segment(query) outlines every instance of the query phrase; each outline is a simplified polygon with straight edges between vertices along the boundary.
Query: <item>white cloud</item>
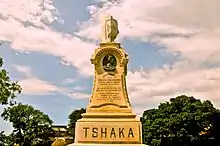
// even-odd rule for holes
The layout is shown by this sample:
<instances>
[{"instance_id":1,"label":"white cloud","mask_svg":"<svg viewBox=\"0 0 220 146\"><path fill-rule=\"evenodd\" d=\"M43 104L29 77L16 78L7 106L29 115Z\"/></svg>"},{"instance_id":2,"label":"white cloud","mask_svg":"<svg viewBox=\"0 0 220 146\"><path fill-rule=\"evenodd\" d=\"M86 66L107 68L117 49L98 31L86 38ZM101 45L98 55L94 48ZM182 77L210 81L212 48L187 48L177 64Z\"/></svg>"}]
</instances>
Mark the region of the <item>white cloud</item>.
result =
<instances>
[{"instance_id":1,"label":"white cloud","mask_svg":"<svg viewBox=\"0 0 220 146\"><path fill-rule=\"evenodd\" d=\"M77 86L73 87L73 90L78 91L85 91L86 89L86 87L80 86Z\"/></svg>"},{"instance_id":2,"label":"white cloud","mask_svg":"<svg viewBox=\"0 0 220 146\"><path fill-rule=\"evenodd\" d=\"M68 96L75 99L82 99L90 97L88 96L90 95L82 92L83 91L86 89L84 87L78 86L74 86L70 88L59 87L59 86L53 84L46 81L41 80L34 75L31 69L31 67L23 65L13 65L14 69L19 72L23 73L25 76L23 79L19 80L19 84L21 85L22 89L22 94L29 95L49 95L57 93L64 94L62 95ZM69 78L68 78L63 82L67 84L70 83L71 83L75 81L75 79Z\"/></svg>"},{"instance_id":3,"label":"white cloud","mask_svg":"<svg viewBox=\"0 0 220 146\"><path fill-rule=\"evenodd\" d=\"M67 78L64 80L64 84L74 83L76 80L77 79L71 78Z\"/></svg>"},{"instance_id":4,"label":"white cloud","mask_svg":"<svg viewBox=\"0 0 220 146\"><path fill-rule=\"evenodd\" d=\"M214 59L214 61L219 61L220 55L219 38L220 40L220 17L218 17L218 13L220 13L220 1L216 0L194 0L193 2L189 0L127 0L122 2L119 4L111 5L106 2L106 5L100 8L99 5L93 5L89 7L92 17L90 21L83 24L80 30L77 34L87 38L97 39L97 35L100 34L100 17L107 12L113 15L119 22L120 38L125 37L139 39L144 41L157 43L164 46L173 53L180 52L183 58L198 62Z\"/></svg>"},{"instance_id":5,"label":"white cloud","mask_svg":"<svg viewBox=\"0 0 220 146\"><path fill-rule=\"evenodd\" d=\"M45 81L38 79L32 72L31 67L23 65L13 65L14 69L19 72L23 73L25 76L25 78L20 80L19 83L21 85L22 89L22 94L31 95L40 95L51 94L55 92L62 92L62 88L58 87L57 86Z\"/></svg>"},{"instance_id":6,"label":"white cloud","mask_svg":"<svg viewBox=\"0 0 220 146\"><path fill-rule=\"evenodd\" d=\"M15 50L21 52L38 52L52 55L57 56L61 58L61 63L65 65L72 65L79 69L80 73L87 76L91 76L93 72L92 71L92 66L89 60L93 51L96 47L95 45L87 42L84 42L78 38L62 33L55 31L47 25L58 19L57 16L58 13L53 4L51 0L37 0L33 1L25 0L17 0L17 2L4 0L0 2L0 20L0 27L1 25L0 34L0 40L5 41L11 42L11 47Z\"/></svg>"},{"instance_id":7,"label":"white cloud","mask_svg":"<svg viewBox=\"0 0 220 146\"><path fill-rule=\"evenodd\" d=\"M76 91L72 91L72 92L68 94L69 96L75 99L86 99L90 97L90 95L89 94Z\"/></svg>"},{"instance_id":8,"label":"white cloud","mask_svg":"<svg viewBox=\"0 0 220 146\"><path fill-rule=\"evenodd\" d=\"M86 28L90 29L97 27L93 25L99 25L100 17L107 12L113 15L119 22L120 31L120 35L124 36L135 37L145 37L151 35L155 33L172 32L182 33L187 32L208 30L211 31L219 29L220 23L220 19L217 14L218 14L220 6L220 2L217 0L194 0L193 2L189 0L147 0L149 1L141 0L125 0L119 4L111 5L107 4L100 8L99 5L93 5L88 7L92 15L91 21L84 24L82 31L86 32ZM84 34L90 36L89 30L88 32Z\"/></svg>"},{"instance_id":9,"label":"white cloud","mask_svg":"<svg viewBox=\"0 0 220 146\"><path fill-rule=\"evenodd\" d=\"M195 98L199 98L203 100L209 99L218 107L220 107L220 93L219 89L220 85L220 68L202 69L192 69L194 68L184 70L180 68L185 66L178 66L169 70L163 69L157 69L149 71L143 71L129 72L128 75L128 82L127 80L129 95L131 100L134 105L146 105L149 107L155 106L159 103L165 101L182 94L185 94L189 96L194 96Z\"/></svg>"},{"instance_id":10,"label":"white cloud","mask_svg":"<svg viewBox=\"0 0 220 146\"><path fill-rule=\"evenodd\" d=\"M162 7L167 6L169 1L167 0L163 1L159 0L154 1L148 0L149 1L139 0L127 0L125 1L124 1L119 4L113 5L107 4L100 8L99 7L98 5L92 6L89 7L92 15L91 21L83 23L85 25L82 25L81 29L82 30L77 33L78 34L84 37L88 37L90 38L97 39L97 35L101 34L100 33L100 24L101 18L105 13L105 12L109 13L115 17L119 22L119 25L120 37L139 37L137 38L149 36L155 33L160 32L170 32L170 30L177 30L181 32L189 32L186 29L177 27L177 26L166 24L158 22L157 18L152 17L147 14L156 9L160 9ZM94 9L96 9L96 13L94 13ZM141 2L141 7L140 5Z\"/></svg>"},{"instance_id":11,"label":"white cloud","mask_svg":"<svg viewBox=\"0 0 220 146\"><path fill-rule=\"evenodd\" d=\"M212 100L217 107L220 107L219 97L220 93L218 89L220 86L219 76L220 66L220 18L218 15L220 12L220 1L216 0L146 0L123 0L118 4L110 4L109 1L104 4L100 8L99 4L88 7L91 12L91 18L88 22L84 22L77 34L83 37L93 39L97 39L97 36L100 32L100 17L106 12L112 14L119 22L120 39L126 37L130 39L136 39L144 41L148 43L155 43L166 48L166 51L176 54L177 53L181 54L177 61L173 64L166 66L162 69L152 69L147 71L143 70L128 73L128 83L129 93L132 103L137 106L142 105L146 105L150 107L158 105L158 103L181 94L191 95L197 98ZM205 64L217 65L215 68L211 68Z\"/></svg>"},{"instance_id":12,"label":"white cloud","mask_svg":"<svg viewBox=\"0 0 220 146\"><path fill-rule=\"evenodd\" d=\"M43 81L37 78L26 78L28 79L21 80L19 83L21 86L23 90L22 89L22 94L33 95L42 95L51 94L55 92L61 92L61 89L58 87L45 81Z\"/></svg>"},{"instance_id":13,"label":"white cloud","mask_svg":"<svg viewBox=\"0 0 220 146\"><path fill-rule=\"evenodd\" d=\"M65 64L68 65L73 65L84 75L92 75L92 66L90 62L90 58L93 52L93 51L96 47L95 45L84 42L79 39L78 38L56 32L52 30L42 30L37 28L31 27L26 28L24 27L18 27L17 30L17 34L12 34L13 38L13 40L11 46L14 49L18 51L30 51L39 52L56 56L60 57Z\"/></svg>"},{"instance_id":14,"label":"white cloud","mask_svg":"<svg viewBox=\"0 0 220 146\"><path fill-rule=\"evenodd\" d=\"M125 0L118 4L104 3L100 9L98 5L93 5L89 7L90 12L92 16L90 21L82 23L80 30L76 34L86 38L98 39L100 32L100 18L106 10L115 17L119 22L120 38L126 37L132 39L137 39L149 42L155 42L166 47L168 51L173 53L180 52L180 61L172 64L170 70L168 66L163 69L155 69L147 71L128 72L128 81L129 95L134 104L140 104L144 103L149 106L156 105L160 102L180 94L185 93L189 95L193 95L198 98L214 100L217 106L220 106L219 97L220 93L217 89L219 86L219 68L203 68L199 67L205 62L214 63L219 63L220 53L219 43L220 37L220 18L218 15L220 12L220 0L157 0ZM51 8L46 8L46 13L44 8L38 3L41 1L29 2L20 0L15 2L9 2L5 0L0 3L0 15L5 16L0 21L1 28L0 31L0 40L12 41L12 48L18 51L35 51L60 57L64 65L73 65L78 68L83 75L92 75L93 71L89 59L96 46L93 44L80 40L79 38L57 32L45 25L57 19L55 15L55 9L50 1L46 1ZM73 97L85 98L89 96L82 93L74 92ZM50 84L45 86L51 92L57 91L57 88ZM40 26L43 28L30 27L24 26L21 22L30 22L33 26ZM38 91L41 89L35 88L31 91ZM35 81L43 85L45 82ZM49 19L45 22L45 17ZM33 82L36 78L31 78ZM28 85L27 80L24 84ZM17 13L21 10L22 13Z\"/></svg>"},{"instance_id":15,"label":"white cloud","mask_svg":"<svg viewBox=\"0 0 220 146\"><path fill-rule=\"evenodd\" d=\"M161 42L167 46L170 52L177 52L181 53L181 57L184 59L187 59L193 62L198 64L199 63L208 62L212 62L212 63L216 62L220 62L220 41L219 43L220 37L220 33L214 32L212 33L203 33L190 37L192 38L186 39L188 38L176 40L174 39L163 39Z\"/></svg>"},{"instance_id":16,"label":"white cloud","mask_svg":"<svg viewBox=\"0 0 220 146\"><path fill-rule=\"evenodd\" d=\"M32 76L31 68L29 66L17 65L13 65L14 69L24 74L25 76L30 77Z\"/></svg>"},{"instance_id":17,"label":"white cloud","mask_svg":"<svg viewBox=\"0 0 220 146\"><path fill-rule=\"evenodd\" d=\"M51 23L59 18L57 17L58 13L53 5L51 0L36 0L32 1L28 0L17 0L15 1L1 0L0 5L0 14L6 21L12 19L16 20L20 22L28 22L32 24L33 25L43 27L45 26L45 24Z\"/></svg>"}]
</instances>

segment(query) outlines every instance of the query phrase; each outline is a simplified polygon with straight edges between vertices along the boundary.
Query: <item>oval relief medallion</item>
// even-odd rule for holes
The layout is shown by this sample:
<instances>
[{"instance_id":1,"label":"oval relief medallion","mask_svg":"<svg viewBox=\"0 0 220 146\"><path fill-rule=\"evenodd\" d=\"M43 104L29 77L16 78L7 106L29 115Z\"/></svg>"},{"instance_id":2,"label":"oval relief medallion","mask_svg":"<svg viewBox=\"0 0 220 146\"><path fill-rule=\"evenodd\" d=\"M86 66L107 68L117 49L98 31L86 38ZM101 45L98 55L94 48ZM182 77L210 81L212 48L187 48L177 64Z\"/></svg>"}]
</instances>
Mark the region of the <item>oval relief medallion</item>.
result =
<instances>
[{"instance_id":1,"label":"oval relief medallion","mask_svg":"<svg viewBox=\"0 0 220 146\"><path fill-rule=\"evenodd\" d=\"M105 71L114 71L116 69L117 63L115 56L111 54L108 54L104 56L102 63L102 65Z\"/></svg>"}]
</instances>

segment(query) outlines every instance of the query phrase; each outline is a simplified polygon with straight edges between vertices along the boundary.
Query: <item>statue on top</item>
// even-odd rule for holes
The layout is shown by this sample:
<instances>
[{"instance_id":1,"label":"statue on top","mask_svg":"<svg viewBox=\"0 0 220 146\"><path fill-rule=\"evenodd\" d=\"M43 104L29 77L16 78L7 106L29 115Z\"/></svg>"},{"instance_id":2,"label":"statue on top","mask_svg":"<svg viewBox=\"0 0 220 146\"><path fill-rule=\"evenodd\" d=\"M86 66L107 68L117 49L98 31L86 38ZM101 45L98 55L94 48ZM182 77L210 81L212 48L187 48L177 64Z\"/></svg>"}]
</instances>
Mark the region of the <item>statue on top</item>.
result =
<instances>
[{"instance_id":1,"label":"statue on top","mask_svg":"<svg viewBox=\"0 0 220 146\"><path fill-rule=\"evenodd\" d=\"M104 18L102 29L102 33L101 42L103 43L114 42L114 41L119 33L118 27L118 23L117 20L116 20L111 16L107 14Z\"/></svg>"}]
</instances>

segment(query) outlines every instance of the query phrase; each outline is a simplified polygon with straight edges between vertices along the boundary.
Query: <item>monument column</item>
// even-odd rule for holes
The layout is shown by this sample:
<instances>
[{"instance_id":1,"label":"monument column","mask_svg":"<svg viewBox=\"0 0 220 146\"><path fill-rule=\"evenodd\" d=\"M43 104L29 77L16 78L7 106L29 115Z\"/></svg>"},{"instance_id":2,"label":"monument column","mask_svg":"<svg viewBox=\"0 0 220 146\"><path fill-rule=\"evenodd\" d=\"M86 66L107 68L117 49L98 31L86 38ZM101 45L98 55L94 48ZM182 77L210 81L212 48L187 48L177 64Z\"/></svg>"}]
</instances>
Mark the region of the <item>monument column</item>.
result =
<instances>
[{"instance_id":1,"label":"monument column","mask_svg":"<svg viewBox=\"0 0 220 146\"><path fill-rule=\"evenodd\" d=\"M116 20L111 16L107 15L103 22L102 33L102 37L100 45L95 51L91 58L91 62L94 66L95 70L93 85L93 88L88 106L85 114L82 115L83 118L77 121L76 125L75 134L75 143L70 146L79 146L88 145L92 146L99 145L118 145L116 144L124 145L122 144L142 145L142 131L141 124L140 120L136 118L136 115L132 113L132 109L129 100L126 85L127 66L128 60L128 56L120 45L120 43L113 42L119 33L118 28L118 24Z\"/></svg>"}]
</instances>

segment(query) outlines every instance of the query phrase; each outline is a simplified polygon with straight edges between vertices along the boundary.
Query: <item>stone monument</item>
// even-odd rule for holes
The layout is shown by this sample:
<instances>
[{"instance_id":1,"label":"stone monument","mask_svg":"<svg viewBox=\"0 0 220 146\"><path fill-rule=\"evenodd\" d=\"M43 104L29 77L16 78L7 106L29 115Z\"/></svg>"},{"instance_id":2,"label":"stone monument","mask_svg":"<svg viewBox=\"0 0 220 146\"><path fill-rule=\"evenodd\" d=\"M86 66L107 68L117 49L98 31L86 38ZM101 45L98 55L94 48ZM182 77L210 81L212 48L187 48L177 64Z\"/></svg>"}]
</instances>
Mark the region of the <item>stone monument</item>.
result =
<instances>
[{"instance_id":1,"label":"stone monument","mask_svg":"<svg viewBox=\"0 0 220 146\"><path fill-rule=\"evenodd\" d=\"M95 49L95 51L91 58L91 63L94 64L95 71L93 84L93 88L88 106L85 114L82 115L83 118L77 121L75 131L75 143L68 146L82 146L86 145L90 146L105 145L142 145L142 128L140 120L136 118L136 115L132 113L132 109L129 100L127 92L126 83L128 56L123 49L120 44L114 41L118 34L119 33L117 21L111 16L107 15L103 21L102 34L101 40L100 47Z\"/></svg>"}]
</instances>

